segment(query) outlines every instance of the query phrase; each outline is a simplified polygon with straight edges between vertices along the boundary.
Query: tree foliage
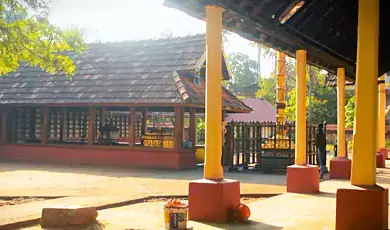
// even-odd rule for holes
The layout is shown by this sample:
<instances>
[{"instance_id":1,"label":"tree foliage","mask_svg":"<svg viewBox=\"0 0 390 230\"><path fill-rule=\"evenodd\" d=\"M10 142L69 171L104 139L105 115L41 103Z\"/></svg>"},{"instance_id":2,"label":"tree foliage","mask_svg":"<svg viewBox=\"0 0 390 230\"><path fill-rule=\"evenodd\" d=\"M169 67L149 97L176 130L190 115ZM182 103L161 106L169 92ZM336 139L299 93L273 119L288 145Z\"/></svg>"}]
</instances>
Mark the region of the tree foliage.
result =
<instances>
[{"instance_id":1,"label":"tree foliage","mask_svg":"<svg viewBox=\"0 0 390 230\"><path fill-rule=\"evenodd\" d=\"M234 91L238 88L250 85L258 81L259 89L256 94L256 97L263 98L272 104L275 104L276 98L276 86L277 80L276 76L277 72L276 65L272 60L276 60L276 51L260 44L252 43L253 47L261 46L261 56L266 59L275 66L273 72L266 78L256 75L259 71L256 61L250 59L247 55L239 53L229 56L228 59L233 77L226 85L229 89ZM327 87L326 82L327 71L311 66L307 66L306 72L307 92L306 104L307 108L307 118L310 122L315 123L320 122L337 123L337 93L335 88ZM286 56L286 98L287 104L286 111L286 115L289 120L295 121L296 97L295 84L296 86L295 59ZM349 96L347 93L346 97L347 101Z\"/></svg>"},{"instance_id":2,"label":"tree foliage","mask_svg":"<svg viewBox=\"0 0 390 230\"><path fill-rule=\"evenodd\" d=\"M306 98L307 120L313 123L317 123L326 121L328 123L337 123L337 94L335 88L327 87L325 83L326 79L326 73L322 70L315 67L309 67L308 65L306 78L307 82L307 96ZM295 121L296 97L296 91L294 87L288 93L288 98L286 110L286 115L289 120ZM292 80L290 84L293 84Z\"/></svg>"},{"instance_id":3,"label":"tree foliage","mask_svg":"<svg viewBox=\"0 0 390 230\"><path fill-rule=\"evenodd\" d=\"M276 100L276 85L277 81L276 74L277 74L276 65L274 69L268 78L261 78L259 82L259 89L257 93L256 92L256 97L263 98L272 104L274 104ZM288 92L293 88L295 87L295 64L292 58L286 58L286 92ZM276 54L274 51L272 55ZM288 94L286 99L287 101L288 99Z\"/></svg>"},{"instance_id":4,"label":"tree foliage","mask_svg":"<svg viewBox=\"0 0 390 230\"><path fill-rule=\"evenodd\" d=\"M330 115L327 110L328 102L327 100L323 100L318 98L314 95L312 95L311 98L308 95L306 98L306 107L309 108L309 103L311 103L311 107L312 111L311 114L311 118L313 123L323 122L329 120L329 115ZM295 121L296 119L296 88L294 88L287 94L289 94L289 98L288 105L286 108L286 115L287 119L291 121ZM308 117L309 115L309 111L307 108L307 112L306 116Z\"/></svg>"},{"instance_id":5,"label":"tree foliage","mask_svg":"<svg viewBox=\"0 0 390 230\"><path fill-rule=\"evenodd\" d=\"M204 117L198 117L197 120L196 130L197 142L199 142L195 144L202 145L203 145L205 141L205 130L206 124L205 126L205 121Z\"/></svg>"},{"instance_id":6,"label":"tree foliage","mask_svg":"<svg viewBox=\"0 0 390 230\"><path fill-rule=\"evenodd\" d=\"M248 55L241 53L234 53L227 56L227 61L228 61L231 74L231 78L226 84L229 90L235 91L238 88L247 86L258 83L257 68L257 62L251 59Z\"/></svg>"},{"instance_id":7,"label":"tree foliage","mask_svg":"<svg viewBox=\"0 0 390 230\"><path fill-rule=\"evenodd\" d=\"M276 77L274 73L272 73L270 77L266 78L261 78L259 84L259 89L256 94L256 97L265 99L266 100L270 103L273 104L275 104L276 98L276 81L277 81Z\"/></svg>"},{"instance_id":8,"label":"tree foliage","mask_svg":"<svg viewBox=\"0 0 390 230\"><path fill-rule=\"evenodd\" d=\"M79 30L74 28L62 30L48 21L49 7L47 0L0 0L0 12L2 16L0 19L0 76L5 75L12 71L16 70L21 62L28 63L32 66L40 68L48 72L53 74L59 71L63 72L68 76L72 76L75 72L75 67L73 62L65 53L71 51L82 52L86 47Z\"/></svg>"},{"instance_id":9,"label":"tree foliage","mask_svg":"<svg viewBox=\"0 0 390 230\"><path fill-rule=\"evenodd\" d=\"M351 128L353 128L354 124L355 105L355 96L350 97L345 108L345 119L346 127Z\"/></svg>"}]
</instances>

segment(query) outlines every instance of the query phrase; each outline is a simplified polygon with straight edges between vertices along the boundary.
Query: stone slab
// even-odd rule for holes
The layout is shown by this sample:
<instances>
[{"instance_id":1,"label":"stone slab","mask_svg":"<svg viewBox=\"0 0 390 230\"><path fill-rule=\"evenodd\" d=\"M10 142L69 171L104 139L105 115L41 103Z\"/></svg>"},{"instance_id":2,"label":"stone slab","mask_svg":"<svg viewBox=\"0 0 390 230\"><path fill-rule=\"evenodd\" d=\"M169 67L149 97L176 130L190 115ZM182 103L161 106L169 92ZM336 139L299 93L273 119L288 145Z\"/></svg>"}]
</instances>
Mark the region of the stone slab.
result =
<instances>
[{"instance_id":1,"label":"stone slab","mask_svg":"<svg viewBox=\"0 0 390 230\"><path fill-rule=\"evenodd\" d=\"M63 207L43 208L40 223L41 227L61 227L80 226L89 225L96 221L98 214L96 207L92 207L70 206Z\"/></svg>"},{"instance_id":2,"label":"stone slab","mask_svg":"<svg viewBox=\"0 0 390 230\"><path fill-rule=\"evenodd\" d=\"M48 200L29 203L22 204L18 205L1 207L0 212L0 230L1 226L10 224L34 219L38 219L41 217L41 213L44 208L51 207L60 207L65 205L69 205L92 206L97 207L109 204L127 201L132 199L141 198L142 196L135 197L113 196L92 196L88 197L70 197Z\"/></svg>"}]
</instances>

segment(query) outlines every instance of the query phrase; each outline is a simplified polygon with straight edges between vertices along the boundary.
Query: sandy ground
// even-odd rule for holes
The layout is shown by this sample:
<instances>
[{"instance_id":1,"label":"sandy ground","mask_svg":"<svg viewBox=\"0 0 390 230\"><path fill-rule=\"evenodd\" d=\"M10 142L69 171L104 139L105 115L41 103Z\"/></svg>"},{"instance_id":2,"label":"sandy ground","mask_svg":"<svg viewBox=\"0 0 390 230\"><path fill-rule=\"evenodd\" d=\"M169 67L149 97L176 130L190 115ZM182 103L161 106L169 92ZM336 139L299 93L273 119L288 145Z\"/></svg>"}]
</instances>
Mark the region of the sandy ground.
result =
<instances>
[{"instance_id":1,"label":"sandy ground","mask_svg":"<svg viewBox=\"0 0 390 230\"><path fill-rule=\"evenodd\" d=\"M19 205L20 204L34 202L46 200L43 198L39 198L21 197L16 197L18 198L6 199L0 199L0 207L5 206Z\"/></svg>"},{"instance_id":2,"label":"sandy ground","mask_svg":"<svg viewBox=\"0 0 390 230\"><path fill-rule=\"evenodd\" d=\"M232 224L224 225L220 224L202 223L192 221L188 222L188 227L195 230L220 229L230 229L241 230L256 229L277 230L281 229L292 230L313 229L330 230L335 228L335 220L336 192L338 188L349 186L349 181L345 180L329 180L321 183L321 193L317 194L301 194L285 193L281 195L259 200L248 200L248 206L251 208L252 214L248 222L240 224ZM149 202L99 211L98 219L100 224L86 229L92 229L96 230L105 229L164 229L163 211L162 210L164 202L157 200L154 202ZM378 169L377 179L379 184L384 187L390 188L390 169ZM36 230L40 228L36 226L28 229L32 230Z\"/></svg>"},{"instance_id":3,"label":"sandy ground","mask_svg":"<svg viewBox=\"0 0 390 230\"><path fill-rule=\"evenodd\" d=\"M82 199L86 203L95 199L97 203L107 202L108 203L155 195L186 195L188 191L188 182L202 177L202 169L183 171L172 171L119 168L115 168L84 166L71 166L23 163L0 163L0 181L2 185L0 192L0 196L68 196L63 201L79 203ZM100 224L85 229L162 229L164 223L162 217L162 207L164 202L160 200L98 211ZM225 178L241 180L241 194L279 194L285 192L285 175L278 175L249 172L234 172L225 174ZM29 203L24 203L19 199L12 205L0 206L0 212L14 213L10 220L20 219L20 210L34 210L39 212L42 208L55 203L56 199L43 201L27 200L26 202L33 201ZM233 229L279 229L253 221L251 221L243 225L233 225ZM219 226L190 222L189 226L195 229L226 229L226 226ZM258 199L244 199L243 203L253 204L258 203ZM387 171L382 171L382 177L387 177ZM39 225L28 229L40 229Z\"/></svg>"},{"instance_id":4,"label":"sandy ground","mask_svg":"<svg viewBox=\"0 0 390 230\"><path fill-rule=\"evenodd\" d=\"M53 165L13 164L0 163L0 181L3 185L0 191L0 196L20 194L21 195L69 195L69 199L86 199L93 194L97 196L118 197L135 197L155 195L182 194L187 194L188 181L202 177L202 170L174 172L170 171L148 170L139 170L119 168L75 167ZM325 192L318 195L285 194L262 200L246 200L252 211L252 215L249 222L242 224L221 225L204 223L191 222L187 225L193 229L305 229L310 225L310 229L334 229L335 217L335 193L337 189L350 183L346 181L332 181L321 182L321 191ZM157 200L153 201L99 211L98 224L84 229L163 229L164 224L162 210L164 201ZM270 175L258 173L241 173L226 173L226 177L241 180L241 193L283 193L285 189L285 175ZM390 169L378 169L377 183L385 187L390 187ZM17 210L18 206L28 205L33 208L41 201L28 204L15 205L10 207ZM27 229L33 230L40 229L39 225Z\"/></svg>"},{"instance_id":5,"label":"sandy ground","mask_svg":"<svg viewBox=\"0 0 390 230\"><path fill-rule=\"evenodd\" d=\"M42 208L60 205L89 205L98 206L132 200L148 196L165 195L188 195L188 182L192 180L202 178L202 169L183 171L168 171L164 170L96 167L90 166L71 166L25 163L2 163L0 165L0 225L7 224L30 219L39 218ZM241 172L225 173L226 178L241 180L241 194L279 194L285 192L285 175L270 175L258 173ZM65 196L65 198L44 200L33 200L38 196ZM10 201L9 196L17 199ZM29 197L24 199L19 197Z\"/></svg>"},{"instance_id":6,"label":"sandy ground","mask_svg":"<svg viewBox=\"0 0 390 230\"><path fill-rule=\"evenodd\" d=\"M151 195L183 195L187 194L189 180L198 179L202 177L202 169L183 171L169 171L121 168L106 168L87 166L72 166L17 163L0 163L0 181L1 183L0 196L82 196L111 195L124 195L129 196L133 194L148 196ZM281 193L285 192L285 175L270 175L258 173L237 172L224 174L226 178L241 180L241 193Z\"/></svg>"}]
</instances>

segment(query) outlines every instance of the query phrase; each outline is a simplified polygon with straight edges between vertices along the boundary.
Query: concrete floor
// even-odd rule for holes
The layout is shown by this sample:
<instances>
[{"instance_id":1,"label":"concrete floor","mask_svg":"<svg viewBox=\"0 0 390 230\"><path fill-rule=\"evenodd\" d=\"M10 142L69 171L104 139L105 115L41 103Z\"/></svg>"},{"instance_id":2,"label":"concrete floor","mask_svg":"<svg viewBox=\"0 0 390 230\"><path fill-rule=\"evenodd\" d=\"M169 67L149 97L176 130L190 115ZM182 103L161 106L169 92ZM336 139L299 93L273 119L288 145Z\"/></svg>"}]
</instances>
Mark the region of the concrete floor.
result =
<instances>
[{"instance_id":1,"label":"concrete floor","mask_svg":"<svg viewBox=\"0 0 390 230\"><path fill-rule=\"evenodd\" d=\"M188 182L202 177L203 169L184 171L143 170L139 169L97 167L85 166L73 166L21 163L1 163L0 165L0 180L1 184L0 197L37 196L65 196L65 198L32 202L9 206L0 206L0 230L2 225L33 219L40 217L42 208L55 206L70 205L101 206L150 196L165 195L188 195ZM226 173L225 177L241 180L241 194L280 194L285 192L285 175L268 175L257 173Z\"/></svg>"},{"instance_id":2,"label":"concrete floor","mask_svg":"<svg viewBox=\"0 0 390 230\"><path fill-rule=\"evenodd\" d=\"M133 195L186 195L188 192L188 182L203 177L203 169L180 171L173 171L146 169L116 168L85 166L73 166L21 163L8 163L0 162L0 181L1 183L0 196L85 196L114 195L119 196L124 195L128 197ZM273 193L281 193L285 192L285 175L275 175L243 172L237 173L225 173L226 178L241 180L241 193L260 193L264 194Z\"/></svg>"},{"instance_id":3,"label":"concrete floor","mask_svg":"<svg viewBox=\"0 0 390 230\"><path fill-rule=\"evenodd\" d=\"M294 230L302 230L306 229L321 230L328 230L335 229L335 220L336 192L338 188L348 187L350 181L342 180L329 180L321 183L321 193L314 195L298 194L288 193L257 201L248 204L251 210L252 214L249 222L242 224L230 224L226 225L218 224L193 222L193 221L188 222L188 227L192 229L231 229L244 230L248 229L269 230L277 230L281 229ZM149 202L129 206L100 211L98 219L109 229L164 229L163 212L163 202ZM387 176L390 171L390 169L378 170L378 180L382 186L390 188L390 180ZM386 174L386 178L382 177Z\"/></svg>"},{"instance_id":4,"label":"concrete floor","mask_svg":"<svg viewBox=\"0 0 390 230\"><path fill-rule=\"evenodd\" d=\"M46 191L59 194L67 192L72 194L67 202L81 202L76 199L85 199L83 203L95 199L112 200L124 198L126 194L137 197L146 194L159 194L168 193L172 194L187 193L188 181L200 177L202 170L181 172L153 171L118 169L74 168L63 167L43 166L33 169L31 165L4 166L0 164L4 168L15 167L19 170L11 171L3 170L0 174L0 181L10 176L15 180L28 181L30 177L37 181L37 186L33 183L27 183L23 194L39 192L39 185ZM335 194L337 189L349 185L349 181L337 180L330 180L321 182L321 193L316 195L307 195L286 193L266 199L253 202L249 204L252 214L248 222L244 224L234 224L224 225L205 223L189 222L188 227L195 229L273 229L300 229L334 229L335 219ZM147 202L133 205L99 211L98 219L106 229L163 229L164 224L163 217L163 202ZM256 193L281 191L285 189L285 176L275 175L240 173L228 173L226 177L240 179L242 183L241 188L248 193ZM377 181L381 186L390 188L390 169L377 169ZM8 178L5 185L6 194L18 190L12 187L18 183ZM30 209L41 210L41 206L30 202ZM96 197L86 196L92 191L101 195ZM87 229L102 229L101 225L94 228ZM5 213L5 209L0 208L0 212ZM15 211L22 209L15 206ZM30 229L39 229L39 227L31 227ZM100 185L105 187L96 190Z\"/></svg>"},{"instance_id":5,"label":"concrete floor","mask_svg":"<svg viewBox=\"0 0 390 230\"><path fill-rule=\"evenodd\" d=\"M190 221L187 226L194 229L231 229L244 230L248 229L269 230L277 230L281 229L296 230L312 229L319 230L328 230L335 229L335 220L336 192L338 188L348 187L350 183L346 180L328 180L321 183L321 193L314 195L298 194L288 193L257 201L249 204L252 214L249 221L244 224L230 224L226 225L194 222ZM163 229L163 221L162 202L146 203L114 209L106 210L99 212L99 220L106 224L116 229L127 229L131 228L138 229ZM384 187L390 188L390 169L377 169L377 180L380 185Z\"/></svg>"}]
</instances>

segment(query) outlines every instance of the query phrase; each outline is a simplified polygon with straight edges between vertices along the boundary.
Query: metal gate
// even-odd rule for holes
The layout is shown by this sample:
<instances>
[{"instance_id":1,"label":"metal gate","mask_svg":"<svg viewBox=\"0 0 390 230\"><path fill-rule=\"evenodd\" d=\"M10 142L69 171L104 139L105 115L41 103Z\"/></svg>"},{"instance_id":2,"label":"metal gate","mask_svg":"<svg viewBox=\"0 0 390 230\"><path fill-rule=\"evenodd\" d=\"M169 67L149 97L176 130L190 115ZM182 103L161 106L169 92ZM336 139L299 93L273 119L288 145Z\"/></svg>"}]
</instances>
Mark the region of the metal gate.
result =
<instances>
[{"instance_id":1,"label":"metal gate","mask_svg":"<svg viewBox=\"0 0 390 230\"><path fill-rule=\"evenodd\" d=\"M278 124L271 122L233 122L227 123L224 142L223 155L223 165L230 170L258 170L264 172L285 171L287 166L294 164L295 154L295 123ZM307 163L312 164L317 164L315 140L316 129L316 125L307 125Z\"/></svg>"}]
</instances>

